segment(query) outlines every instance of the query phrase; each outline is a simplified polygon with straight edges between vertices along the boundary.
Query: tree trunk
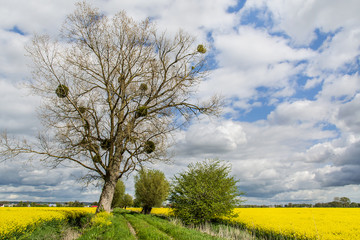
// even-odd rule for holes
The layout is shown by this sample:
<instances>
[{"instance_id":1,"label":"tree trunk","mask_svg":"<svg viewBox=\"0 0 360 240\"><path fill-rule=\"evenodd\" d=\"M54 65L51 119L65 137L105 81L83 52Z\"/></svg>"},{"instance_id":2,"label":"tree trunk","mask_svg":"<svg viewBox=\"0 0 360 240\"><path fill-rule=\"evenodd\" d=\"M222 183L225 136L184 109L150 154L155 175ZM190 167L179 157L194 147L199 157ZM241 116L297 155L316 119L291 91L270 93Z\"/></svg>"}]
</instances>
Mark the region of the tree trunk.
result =
<instances>
[{"instance_id":1,"label":"tree trunk","mask_svg":"<svg viewBox=\"0 0 360 240\"><path fill-rule=\"evenodd\" d=\"M111 208L111 205L113 198L115 190L115 187L118 179L116 175L116 174L107 173L106 178L105 176L105 181L100 197L99 204L97 208L96 213L103 211L110 212Z\"/></svg>"},{"instance_id":2,"label":"tree trunk","mask_svg":"<svg viewBox=\"0 0 360 240\"><path fill-rule=\"evenodd\" d=\"M141 213L146 214L150 214L152 209L152 207L148 206L143 206Z\"/></svg>"}]
</instances>

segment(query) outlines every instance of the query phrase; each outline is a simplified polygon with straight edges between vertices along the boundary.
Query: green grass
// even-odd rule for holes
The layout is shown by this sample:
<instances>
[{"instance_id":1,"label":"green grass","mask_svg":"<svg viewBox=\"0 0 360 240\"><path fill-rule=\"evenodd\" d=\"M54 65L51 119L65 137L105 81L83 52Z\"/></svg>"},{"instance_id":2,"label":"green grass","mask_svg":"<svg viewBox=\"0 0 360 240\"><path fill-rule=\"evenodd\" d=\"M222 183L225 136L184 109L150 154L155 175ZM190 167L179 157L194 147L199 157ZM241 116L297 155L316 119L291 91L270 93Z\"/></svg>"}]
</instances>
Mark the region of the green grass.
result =
<instances>
[{"instance_id":1,"label":"green grass","mask_svg":"<svg viewBox=\"0 0 360 240\"><path fill-rule=\"evenodd\" d=\"M175 239L182 240L208 240L214 239L212 240L217 240L224 239L205 234L200 232L193 229L189 229L178 225L175 225L168 221L169 220L162 219L158 217L150 215L139 215L138 218L145 220L145 221L171 236Z\"/></svg>"},{"instance_id":2,"label":"green grass","mask_svg":"<svg viewBox=\"0 0 360 240\"><path fill-rule=\"evenodd\" d=\"M139 214L125 214L125 217L130 223L135 230L137 235L138 239L147 240L155 240L153 239L160 240L169 240L172 238L160 230L156 227L139 218Z\"/></svg>"},{"instance_id":3,"label":"green grass","mask_svg":"<svg viewBox=\"0 0 360 240\"><path fill-rule=\"evenodd\" d=\"M104 239L112 240L110 239L119 240L134 240L136 239L131 233L129 229L127 224L127 220L121 215L115 215L110 218L112 224L107 226L101 225L93 226L88 229L86 229L80 238L77 238L80 240Z\"/></svg>"},{"instance_id":4,"label":"green grass","mask_svg":"<svg viewBox=\"0 0 360 240\"><path fill-rule=\"evenodd\" d=\"M35 226L23 235L12 238L10 239L29 240L47 240L47 239L51 240L62 239L69 234L73 234L78 235L77 231L71 226L67 220L52 220Z\"/></svg>"}]
</instances>

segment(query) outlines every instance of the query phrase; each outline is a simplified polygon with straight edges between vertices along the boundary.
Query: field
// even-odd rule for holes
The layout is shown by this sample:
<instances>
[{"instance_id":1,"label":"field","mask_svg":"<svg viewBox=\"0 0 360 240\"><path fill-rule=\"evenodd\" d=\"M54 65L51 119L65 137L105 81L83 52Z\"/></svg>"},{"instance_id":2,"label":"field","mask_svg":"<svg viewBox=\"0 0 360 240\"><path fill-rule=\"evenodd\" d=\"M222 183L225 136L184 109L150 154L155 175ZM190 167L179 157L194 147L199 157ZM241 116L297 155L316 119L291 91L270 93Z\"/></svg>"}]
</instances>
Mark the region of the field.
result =
<instances>
[{"instance_id":1,"label":"field","mask_svg":"<svg viewBox=\"0 0 360 240\"><path fill-rule=\"evenodd\" d=\"M322 239L326 240L339 239L360 239L360 208L238 208L233 211L239 216L230 219L233 223L238 224L254 233L260 237L276 239L278 237L285 236L291 239ZM167 215L171 214L170 209L162 208L154 208L152 213ZM135 211L140 211L140 208L131 208Z\"/></svg>"},{"instance_id":2,"label":"field","mask_svg":"<svg viewBox=\"0 0 360 240\"><path fill-rule=\"evenodd\" d=\"M252 233L239 239L254 239L253 234L262 239L348 239L360 239L360 208L238 208L233 211L239 216L229 219L234 224L246 229ZM136 239L135 236L139 239L225 239L223 238L211 236L182 226L154 216L146 216L117 209L113 214L102 213L91 219L91 224L87 224L86 228L80 230L82 235L79 239L95 239L102 235L102 239ZM57 220L61 221L69 218L73 218L90 213L94 213L95 209L91 208L0 208L0 239L10 239L5 236L10 236L15 232L24 232L33 231L28 226L39 226L45 222L53 220ZM153 208L152 213L164 215L171 215L171 210L167 208ZM129 208L134 211L140 211L140 208Z\"/></svg>"},{"instance_id":3,"label":"field","mask_svg":"<svg viewBox=\"0 0 360 240\"><path fill-rule=\"evenodd\" d=\"M155 239L162 240L171 240L175 239L182 240L220 240L225 238L214 237L198 231L174 224L167 220L155 216L138 214L120 209L115 209L112 215L105 212L98 214L90 220L86 218L87 222L80 228L73 228L78 233L73 235L73 239L85 240L102 239L136 240L137 239L151 240ZM86 208L0 208L0 214L1 218L0 227L1 230L0 239L64 239L64 225L68 224L66 218L74 218L89 213L93 213L96 209ZM69 239L67 235L65 239ZM68 231L69 227L65 230Z\"/></svg>"},{"instance_id":4,"label":"field","mask_svg":"<svg viewBox=\"0 0 360 240\"><path fill-rule=\"evenodd\" d=\"M24 207L4 208L6 207L0 209L0 239L5 238L5 236L11 235L13 233L20 233L24 232L29 229L29 227L40 224L47 221L54 220L62 220L70 218L75 218L87 213L94 213L96 209L92 208L68 208L46 207L42 208Z\"/></svg>"}]
</instances>

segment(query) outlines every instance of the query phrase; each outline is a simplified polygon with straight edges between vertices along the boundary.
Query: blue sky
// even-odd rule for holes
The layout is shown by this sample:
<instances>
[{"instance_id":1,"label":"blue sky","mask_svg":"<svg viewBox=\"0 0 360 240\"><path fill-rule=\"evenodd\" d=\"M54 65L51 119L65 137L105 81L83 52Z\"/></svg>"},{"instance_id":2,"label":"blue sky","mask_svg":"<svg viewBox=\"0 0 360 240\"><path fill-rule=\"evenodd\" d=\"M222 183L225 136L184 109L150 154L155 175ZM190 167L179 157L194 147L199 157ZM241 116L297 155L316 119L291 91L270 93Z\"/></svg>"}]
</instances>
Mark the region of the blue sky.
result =
<instances>
[{"instance_id":1,"label":"blue sky","mask_svg":"<svg viewBox=\"0 0 360 240\"><path fill-rule=\"evenodd\" d=\"M202 118L174 135L175 145L173 150L176 154L171 165L160 163L151 166L164 171L169 179L192 162L201 161L207 158L218 158L231 162L233 173L240 181L240 190L247 192L246 198L249 204L268 204L294 202L307 202L312 203L330 201L335 197L348 196L352 201L360 202L360 91L359 65L360 61L360 17L358 13L360 2L355 0L336 1L330 0L303 1L297 0L254 0L250 1L222 0L157 0L153 1L137 0L91 0L92 4L110 16L123 9L137 21L149 17L156 22L159 30L166 30L169 36L181 28L193 35L208 47L210 74L199 86L197 97L202 101L214 94L220 94L226 102L221 118ZM3 2L0 12L0 129L16 135L33 138L41 125L35 111L40 101L36 96L29 95L21 85L31 78L29 59L25 57L24 45L31 41L34 32L56 37L66 16L74 10L74 1L66 0L45 1L41 0L27 1L19 0ZM100 189L93 187L85 188L76 180L82 173L81 169L63 166L58 169L51 170L34 162L28 163L19 159L0 163L0 200L93 201L98 199ZM125 182L129 193L134 193L133 178L131 175Z\"/></svg>"}]
</instances>

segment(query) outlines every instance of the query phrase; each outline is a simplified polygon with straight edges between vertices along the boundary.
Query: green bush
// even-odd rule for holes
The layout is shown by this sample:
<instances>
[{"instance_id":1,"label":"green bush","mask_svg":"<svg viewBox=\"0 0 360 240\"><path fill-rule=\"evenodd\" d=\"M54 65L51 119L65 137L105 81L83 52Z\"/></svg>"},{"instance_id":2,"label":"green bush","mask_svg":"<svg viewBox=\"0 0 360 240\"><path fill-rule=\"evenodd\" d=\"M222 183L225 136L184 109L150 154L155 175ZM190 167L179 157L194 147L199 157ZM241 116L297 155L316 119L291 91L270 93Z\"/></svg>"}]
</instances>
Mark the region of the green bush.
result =
<instances>
[{"instance_id":1,"label":"green bush","mask_svg":"<svg viewBox=\"0 0 360 240\"><path fill-rule=\"evenodd\" d=\"M174 209L175 216L183 220L184 224L201 224L209 221L213 219L231 214L234 207L236 207L240 202L239 196L241 195L236 184L239 182L235 178L230 176L231 166L218 160L205 160L207 161L190 164L187 171L176 176L174 178L172 189L169 199Z\"/></svg>"},{"instance_id":2,"label":"green bush","mask_svg":"<svg viewBox=\"0 0 360 240\"><path fill-rule=\"evenodd\" d=\"M169 191L169 184L165 177L164 173L158 170L151 170L141 169L135 177L135 194L136 200L140 202L142 207L142 212L146 214L150 214L152 207L156 206L160 206L166 199L168 195Z\"/></svg>"}]
</instances>

